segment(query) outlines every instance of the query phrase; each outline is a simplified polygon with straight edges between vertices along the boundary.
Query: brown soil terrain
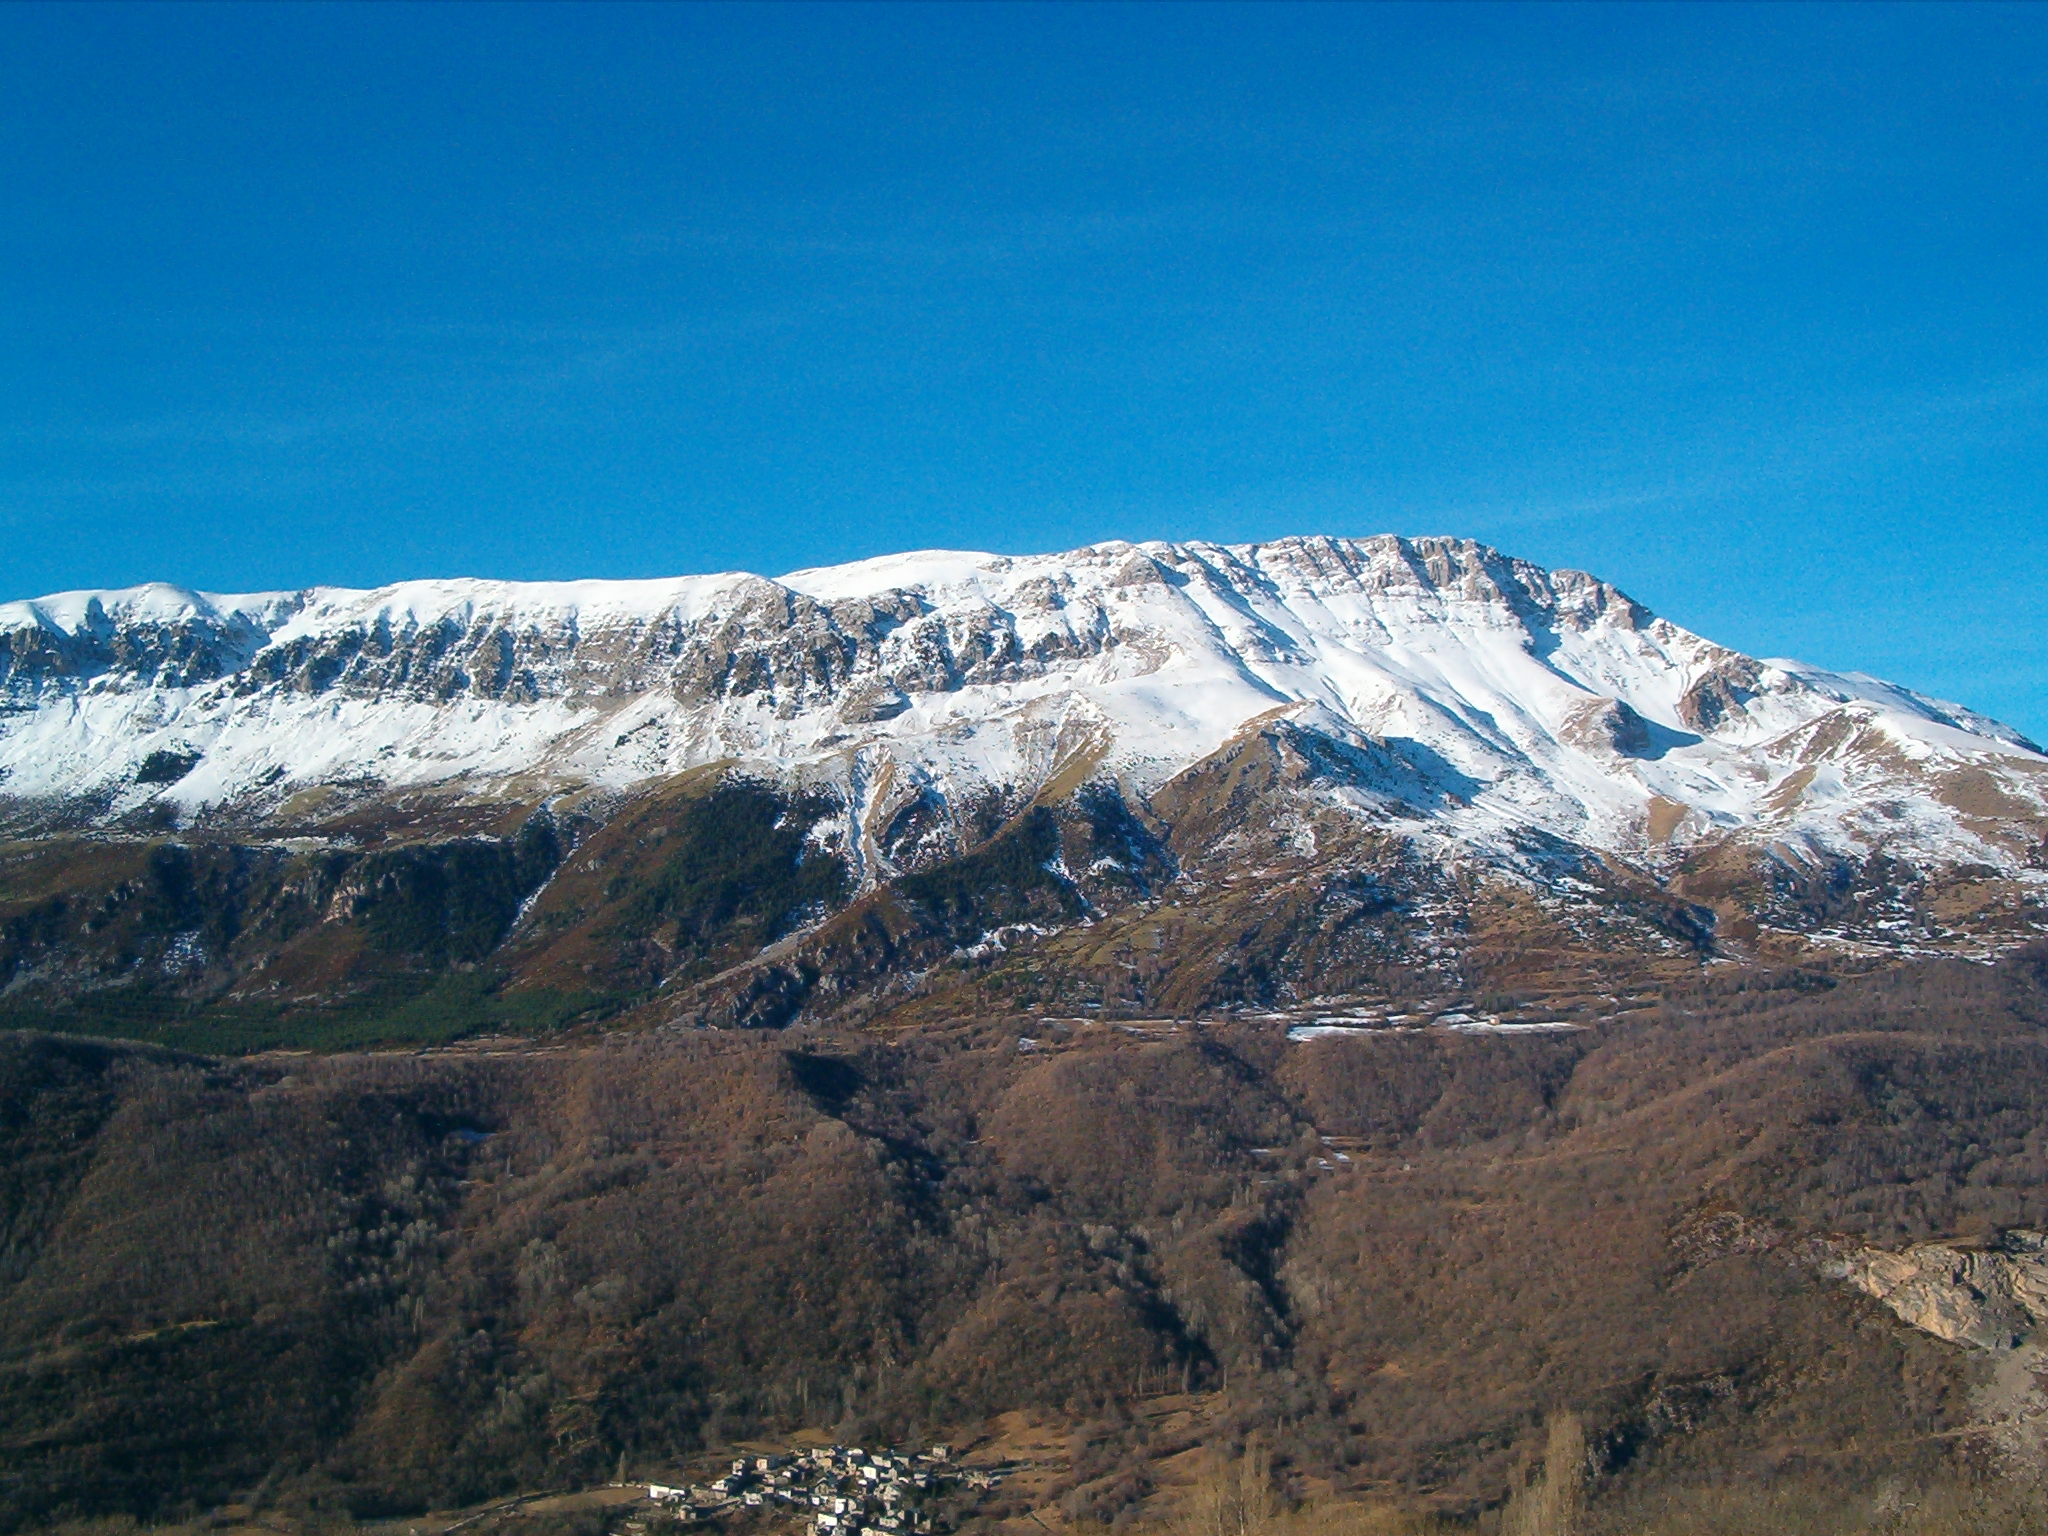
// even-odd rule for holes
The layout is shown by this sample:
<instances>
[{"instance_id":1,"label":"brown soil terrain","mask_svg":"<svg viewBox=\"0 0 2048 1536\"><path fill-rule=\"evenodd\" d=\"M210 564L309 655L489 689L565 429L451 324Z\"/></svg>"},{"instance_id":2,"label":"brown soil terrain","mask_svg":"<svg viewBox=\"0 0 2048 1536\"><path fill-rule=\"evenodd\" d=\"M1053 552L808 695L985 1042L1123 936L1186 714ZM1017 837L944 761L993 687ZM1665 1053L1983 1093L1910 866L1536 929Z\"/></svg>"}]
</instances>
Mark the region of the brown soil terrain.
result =
<instances>
[{"instance_id":1,"label":"brown soil terrain","mask_svg":"<svg viewBox=\"0 0 2048 1536\"><path fill-rule=\"evenodd\" d=\"M1939 1478L1983 1462L1974 1404L1992 1357L1929 1337L1796 1257L1801 1235L1841 1234L1882 1248L2048 1226L2048 957L2031 949L1992 967L1931 961L1860 976L1734 970L1669 988L1656 1006L1579 1016L1580 1028L1515 1035L1397 1027L1290 1042L1286 1020L1129 1021L994 1014L835 1032L653 1031L374 1054L213 1056L25 1033L0 1043L0 1508L11 1529L117 1514L164 1521L237 1506L303 1520L397 1520L674 1465L740 1441L813 1431L860 1443L1057 1435L1067 1446L981 1513L1043 1525L1150 1517L1184 1480L1190 1452L1266 1443L1287 1486L1471 1515L1496 1506L1553 1414L1570 1409L1589 1425L1595 1507L1627 1508L1705 1478L1791 1480L1866 1490L1883 1477ZM1699 1237L1771 1229L1782 1245Z\"/></svg>"}]
</instances>

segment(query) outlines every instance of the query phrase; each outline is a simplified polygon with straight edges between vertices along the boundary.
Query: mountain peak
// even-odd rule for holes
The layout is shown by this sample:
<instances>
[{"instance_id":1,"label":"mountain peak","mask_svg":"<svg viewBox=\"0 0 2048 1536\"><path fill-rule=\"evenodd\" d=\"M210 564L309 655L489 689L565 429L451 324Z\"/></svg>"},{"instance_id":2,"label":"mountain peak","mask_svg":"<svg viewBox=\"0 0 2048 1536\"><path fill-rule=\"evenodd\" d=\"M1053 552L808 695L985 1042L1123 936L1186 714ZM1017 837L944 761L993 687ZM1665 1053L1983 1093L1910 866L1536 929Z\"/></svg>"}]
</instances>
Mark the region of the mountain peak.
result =
<instances>
[{"instance_id":1,"label":"mountain peak","mask_svg":"<svg viewBox=\"0 0 2048 1536\"><path fill-rule=\"evenodd\" d=\"M1736 834L1794 833L1833 848L2026 869L2031 845L2013 821L1960 810L1955 774L1989 774L2021 822L2042 806L2041 758L2019 734L1971 712L1863 676L1747 657L1667 623L1590 573L1545 569L1466 538L1306 535L1246 544L1111 541L1051 556L925 550L765 578L740 572L639 581L416 580L374 589L222 596L162 585L51 597L0 608L0 772L16 806L116 822L153 803L181 816L258 815L312 784L533 784L624 789L725 760L824 785L858 808L913 791L948 819L986 793L1031 795L1091 773L1148 794L1278 709L1347 749L1389 752L1469 789L1422 805L1362 784L1347 792L1358 813L1436 829L1475 850L1514 848L1533 833L1616 854ZM1853 706L1894 745L1814 766L1830 720ZM196 765L169 786L138 777L142 762L170 751Z\"/></svg>"}]
</instances>

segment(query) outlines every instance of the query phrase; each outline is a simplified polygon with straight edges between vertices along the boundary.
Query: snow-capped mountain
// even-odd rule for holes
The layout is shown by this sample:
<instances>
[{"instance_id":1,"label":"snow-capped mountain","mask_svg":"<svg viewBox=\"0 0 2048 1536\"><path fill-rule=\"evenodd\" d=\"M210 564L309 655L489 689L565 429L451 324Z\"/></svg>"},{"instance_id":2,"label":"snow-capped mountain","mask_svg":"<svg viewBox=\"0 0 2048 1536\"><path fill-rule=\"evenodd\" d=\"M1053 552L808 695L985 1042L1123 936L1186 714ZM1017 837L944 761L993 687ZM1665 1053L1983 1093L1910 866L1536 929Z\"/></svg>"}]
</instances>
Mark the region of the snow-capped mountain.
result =
<instances>
[{"instance_id":1,"label":"snow-capped mountain","mask_svg":"<svg viewBox=\"0 0 2048 1536\"><path fill-rule=\"evenodd\" d=\"M1330 791L1363 812L1429 822L1481 848L1523 828L1622 854L1753 829L1782 845L2027 867L2030 835L2010 824L2043 814L2048 760L2009 727L1875 679L1738 654L1657 618L1594 576L1540 569L1466 540L1297 538L1257 545L1109 544L1033 558L928 551L769 578L735 574L636 582L412 582L385 588L223 596L155 586L0 605L0 791L20 802L96 803L108 819L155 798L191 814L277 801L310 784L623 786L732 758L841 789L860 824L916 795L953 807L996 785L1027 797L1059 776L1112 776L1141 797L1263 719L1380 749L1388 771Z\"/></svg>"}]
</instances>

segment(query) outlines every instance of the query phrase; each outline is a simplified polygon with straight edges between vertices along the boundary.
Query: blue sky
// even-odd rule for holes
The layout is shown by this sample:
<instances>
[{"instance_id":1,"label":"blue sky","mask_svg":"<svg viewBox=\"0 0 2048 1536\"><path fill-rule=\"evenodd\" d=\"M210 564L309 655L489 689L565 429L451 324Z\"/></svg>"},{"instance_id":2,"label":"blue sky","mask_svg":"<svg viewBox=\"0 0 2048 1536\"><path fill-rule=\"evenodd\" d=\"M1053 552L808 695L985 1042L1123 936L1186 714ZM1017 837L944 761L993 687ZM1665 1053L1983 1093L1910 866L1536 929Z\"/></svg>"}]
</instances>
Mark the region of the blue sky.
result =
<instances>
[{"instance_id":1,"label":"blue sky","mask_svg":"<svg viewBox=\"0 0 2048 1536\"><path fill-rule=\"evenodd\" d=\"M226 590L451 574L536 577L788 569L923 545L1042 551L1111 537L1247 540L1303 531L1464 533L1547 564L1591 568L1678 621L1743 649L1874 671L2048 733L2048 8L1431 7L14 7L0 23L0 596L160 579Z\"/></svg>"}]
</instances>

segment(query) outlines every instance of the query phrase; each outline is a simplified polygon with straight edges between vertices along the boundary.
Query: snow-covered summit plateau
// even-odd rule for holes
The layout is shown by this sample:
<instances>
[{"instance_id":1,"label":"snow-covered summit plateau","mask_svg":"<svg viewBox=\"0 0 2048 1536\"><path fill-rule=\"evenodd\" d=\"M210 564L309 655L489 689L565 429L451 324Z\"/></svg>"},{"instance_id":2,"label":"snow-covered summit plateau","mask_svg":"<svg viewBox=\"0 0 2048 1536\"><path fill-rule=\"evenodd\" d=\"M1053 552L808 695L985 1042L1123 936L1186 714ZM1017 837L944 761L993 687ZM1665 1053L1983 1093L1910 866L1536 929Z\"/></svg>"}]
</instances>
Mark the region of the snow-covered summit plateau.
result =
<instances>
[{"instance_id":1,"label":"snow-covered summit plateau","mask_svg":"<svg viewBox=\"0 0 2048 1536\"><path fill-rule=\"evenodd\" d=\"M1753 833L1794 859L1804 850L1973 862L2035 880L2039 818L2048 813L2048 758L2005 725L1869 677L1742 655L1676 627L1584 572L1543 570L1467 540L1294 538L1256 545L1111 543L1040 557L926 551L795 573L532 584L458 580L224 597L157 585L0 604L0 796L112 822L157 799L183 815L260 810L312 785L619 788L727 758L839 791L852 809L912 795L955 806L993 787L1027 798L1049 786L1112 778L1140 797L1254 727L1279 726L1343 743L1360 769L1325 792L1362 815L1427 825L1469 847L1505 846L1533 831L1643 861L1727 834Z\"/></svg>"}]
</instances>

